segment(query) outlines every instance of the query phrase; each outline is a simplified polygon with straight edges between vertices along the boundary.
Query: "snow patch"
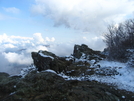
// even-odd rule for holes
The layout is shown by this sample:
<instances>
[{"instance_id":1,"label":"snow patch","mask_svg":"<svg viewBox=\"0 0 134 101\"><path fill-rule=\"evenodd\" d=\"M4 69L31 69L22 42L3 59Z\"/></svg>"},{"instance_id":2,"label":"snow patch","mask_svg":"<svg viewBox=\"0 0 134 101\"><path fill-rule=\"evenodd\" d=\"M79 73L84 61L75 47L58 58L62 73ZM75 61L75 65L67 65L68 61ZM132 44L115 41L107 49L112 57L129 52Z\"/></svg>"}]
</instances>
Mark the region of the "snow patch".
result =
<instances>
[{"instance_id":1,"label":"snow patch","mask_svg":"<svg viewBox=\"0 0 134 101\"><path fill-rule=\"evenodd\" d=\"M22 68L21 73L18 75L21 75L23 79L28 73L30 73L32 71L36 70L36 67L33 65L30 66L26 68Z\"/></svg>"},{"instance_id":2,"label":"snow patch","mask_svg":"<svg viewBox=\"0 0 134 101\"><path fill-rule=\"evenodd\" d=\"M56 74L57 74L54 70L48 69L44 71L41 72L50 72Z\"/></svg>"},{"instance_id":3,"label":"snow patch","mask_svg":"<svg viewBox=\"0 0 134 101\"><path fill-rule=\"evenodd\" d=\"M46 55L43 54L41 50L39 53L42 57L48 57L52 59L53 61L54 57Z\"/></svg>"},{"instance_id":4,"label":"snow patch","mask_svg":"<svg viewBox=\"0 0 134 101\"><path fill-rule=\"evenodd\" d=\"M122 96L122 98L125 98L125 96Z\"/></svg>"},{"instance_id":5,"label":"snow patch","mask_svg":"<svg viewBox=\"0 0 134 101\"><path fill-rule=\"evenodd\" d=\"M13 92L8 95L13 95L17 92Z\"/></svg>"},{"instance_id":6,"label":"snow patch","mask_svg":"<svg viewBox=\"0 0 134 101\"><path fill-rule=\"evenodd\" d=\"M66 59L67 61L74 60L74 56L66 56Z\"/></svg>"}]
</instances>

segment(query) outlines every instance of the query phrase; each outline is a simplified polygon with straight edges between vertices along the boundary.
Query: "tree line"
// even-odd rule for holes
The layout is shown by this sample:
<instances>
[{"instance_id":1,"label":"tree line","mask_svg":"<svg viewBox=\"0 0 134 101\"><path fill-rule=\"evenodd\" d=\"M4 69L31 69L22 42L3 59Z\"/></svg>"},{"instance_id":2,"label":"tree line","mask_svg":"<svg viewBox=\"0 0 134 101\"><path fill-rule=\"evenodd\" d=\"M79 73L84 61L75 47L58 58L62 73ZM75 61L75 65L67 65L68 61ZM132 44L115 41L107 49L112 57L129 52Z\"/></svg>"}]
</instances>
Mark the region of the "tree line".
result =
<instances>
[{"instance_id":1,"label":"tree line","mask_svg":"<svg viewBox=\"0 0 134 101\"><path fill-rule=\"evenodd\" d=\"M104 35L105 38L104 41L106 43L108 54L107 58L110 60L114 60L122 62L126 62L127 61L129 56L128 51L128 49L134 49L134 19L131 19L127 20L123 22L118 24L117 26L113 25L109 25L107 29L108 29L106 33Z\"/></svg>"}]
</instances>

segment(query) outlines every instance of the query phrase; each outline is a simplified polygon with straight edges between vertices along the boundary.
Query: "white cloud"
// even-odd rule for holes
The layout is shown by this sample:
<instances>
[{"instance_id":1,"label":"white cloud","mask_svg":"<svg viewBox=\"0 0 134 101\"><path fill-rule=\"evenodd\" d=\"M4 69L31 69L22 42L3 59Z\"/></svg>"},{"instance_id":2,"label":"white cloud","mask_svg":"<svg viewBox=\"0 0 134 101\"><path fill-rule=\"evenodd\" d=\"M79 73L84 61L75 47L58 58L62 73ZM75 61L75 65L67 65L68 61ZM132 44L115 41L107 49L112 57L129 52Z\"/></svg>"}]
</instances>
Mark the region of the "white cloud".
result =
<instances>
[{"instance_id":1,"label":"white cloud","mask_svg":"<svg viewBox=\"0 0 134 101\"><path fill-rule=\"evenodd\" d=\"M11 7L7 8L3 7L3 9L7 12L16 14L20 13L20 9L19 9L15 7Z\"/></svg>"},{"instance_id":2,"label":"white cloud","mask_svg":"<svg viewBox=\"0 0 134 101\"><path fill-rule=\"evenodd\" d=\"M15 43L15 41L11 40L9 36L8 37L5 33L2 35L0 35L0 43L4 43L8 42L11 43Z\"/></svg>"},{"instance_id":3,"label":"white cloud","mask_svg":"<svg viewBox=\"0 0 134 101\"><path fill-rule=\"evenodd\" d=\"M7 71L5 70L10 69L6 67L8 67L8 60L4 58L6 57L1 53L0 54L0 72Z\"/></svg>"},{"instance_id":4,"label":"white cloud","mask_svg":"<svg viewBox=\"0 0 134 101\"><path fill-rule=\"evenodd\" d=\"M20 53L10 52L8 53L4 53L5 58L7 59L9 63L16 64L24 65L28 65L32 63L32 61L31 57L26 57L26 54L24 53Z\"/></svg>"},{"instance_id":5,"label":"white cloud","mask_svg":"<svg viewBox=\"0 0 134 101\"><path fill-rule=\"evenodd\" d=\"M34 40L38 43L44 43L45 45L45 41L42 37L41 33L35 33L33 36Z\"/></svg>"},{"instance_id":6,"label":"white cloud","mask_svg":"<svg viewBox=\"0 0 134 101\"><path fill-rule=\"evenodd\" d=\"M7 44L2 45L6 48L15 48L17 47L12 44L9 43Z\"/></svg>"},{"instance_id":7,"label":"white cloud","mask_svg":"<svg viewBox=\"0 0 134 101\"><path fill-rule=\"evenodd\" d=\"M74 43L58 43L60 44L55 44L51 45L48 49L48 51L52 52L57 55L60 56L62 56L71 55L73 52Z\"/></svg>"},{"instance_id":8,"label":"white cloud","mask_svg":"<svg viewBox=\"0 0 134 101\"><path fill-rule=\"evenodd\" d=\"M98 31L98 32L104 29L106 24L113 21L118 22L122 21L124 19L134 11L134 6L133 8L134 2L134 1L126 0L72 0L35 0L35 4L31 6L31 12L36 15L37 14L43 15L43 16L51 18L55 23L55 26L65 25L65 26L86 31Z\"/></svg>"},{"instance_id":9,"label":"white cloud","mask_svg":"<svg viewBox=\"0 0 134 101\"><path fill-rule=\"evenodd\" d=\"M55 40L55 38L53 36L51 39L48 37L46 37L46 41L49 41L54 42Z\"/></svg>"},{"instance_id":10,"label":"white cloud","mask_svg":"<svg viewBox=\"0 0 134 101\"><path fill-rule=\"evenodd\" d=\"M20 64L10 63L8 60L8 58L7 60L4 53L0 53L0 72L6 72L10 74L10 75L15 74L16 74L20 73L21 69L27 66L26 64L22 65ZM25 58L26 58L26 57L25 56Z\"/></svg>"}]
</instances>

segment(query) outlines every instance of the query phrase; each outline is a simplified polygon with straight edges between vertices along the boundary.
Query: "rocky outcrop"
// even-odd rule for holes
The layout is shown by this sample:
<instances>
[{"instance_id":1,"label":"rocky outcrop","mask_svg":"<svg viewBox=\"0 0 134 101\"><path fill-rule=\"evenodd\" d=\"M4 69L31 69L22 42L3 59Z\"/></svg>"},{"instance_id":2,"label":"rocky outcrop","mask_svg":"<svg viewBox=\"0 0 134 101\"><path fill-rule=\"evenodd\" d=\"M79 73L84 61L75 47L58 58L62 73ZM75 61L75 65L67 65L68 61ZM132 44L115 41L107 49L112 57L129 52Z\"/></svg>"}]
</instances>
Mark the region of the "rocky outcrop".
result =
<instances>
[{"instance_id":1,"label":"rocky outcrop","mask_svg":"<svg viewBox=\"0 0 134 101\"><path fill-rule=\"evenodd\" d=\"M0 75L2 75L0 83L0 101L129 101L129 100L133 101L134 99L132 96L134 95L134 93L128 92L122 90L116 89L113 88L115 87L105 85L98 82L92 81L87 81L69 80L65 80L60 76L55 73L45 71L43 72L38 73L35 71L29 73L24 77L26 78L22 78L19 76L8 76L2 73L0 73ZM123 98L122 96L123 94Z\"/></svg>"},{"instance_id":2,"label":"rocky outcrop","mask_svg":"<svg viewBox=\"0 0 134 101\"><path fill-rule=\"evenodd\" d=\"M32 52L31 54L34 62L35 67L39 70L37 71L41 71L49 69L56 71L57 73L61 73L62 72L67 75L70 76L75 76L90 75L94 74L101 75L114 75L119 74L115 71L117 70L106 69L108 68L99 69L100 67L100 65L95 63L106 57L99 51L95 51L87 47L89 46L83 44L81 45L75 45L74 47L74 51L72 56L68 57L59 57L52 53L47 51ZM116 72L113 72L114 71Z\"/></svg>"},{"instance_id":3,"label":"rocky outcrop","mask_svg":"<svg viewBox=\"0 0 134 101\"><path fill-rule=\"evenodd\" d=\"M63 57L59 57L52 53L47 51L41 51L37 52L33 52L31 53L32 55L32 59L33 57L34 64L36 67L37 69L38 67L38 71L43 71L44 70L51 69L59 73L59 72L63 72L67 70L67 68L72 62L73 61L68 61Z\"/></svg>"},{"instance_id":4,"label":"rocky outcrop","mask_svg":"<svg viewBox=\"0 0 134 101\"><path fill-rule=\"evenodd\" d=\"M36 52L32 52L32 56L34 63L34 64L38 69L40 71L52 68L50 66L54 58L55 57L56 57L54 54L46 51L39 51L38 53Z\"/></svg>"},{"instance_id":5,"label":"rocky outcrop","mask_svg":"<svg viewBox=\"0 0 134 101\"><path fill-rule=\"evenodd\" d=\"M47 51L32 52L31 54L34 62L34 64L39 71L45 70L47 69L51 69L57 72L65 72L69 70L69 71L73 69L75 67L79 65L83 65L83 64L89 67L90 65L91 64L87 62L87 60L90 60L95 59L93 60L98 61L104 58L104 54L103 56L100 51L95 51L87 47L89 46L82 44L81 46L79 45L75 45L74 47L74 51L71 59L67 59L67 57L59 57L52 53ZM81 59L79 58L84 59L86 59L86 61L78 61L74 61L77 59Z\"/></svg>"},{"instance_id":6,"label":"rocky outcrop","mask_svg":"<svg viewBox=\"0 0 134 101\"><path fill-rule=\"evenodd\" d=\"M81 45L75 45L74 48L73 55L74 57L80 59L83 55L85 59L89 59L90 60L95 59L99 59L100 60L105 57L103 54L102 55L100 51L95 51L89 48L87 45L83 44Z\"/></svg>"}]
</instances>

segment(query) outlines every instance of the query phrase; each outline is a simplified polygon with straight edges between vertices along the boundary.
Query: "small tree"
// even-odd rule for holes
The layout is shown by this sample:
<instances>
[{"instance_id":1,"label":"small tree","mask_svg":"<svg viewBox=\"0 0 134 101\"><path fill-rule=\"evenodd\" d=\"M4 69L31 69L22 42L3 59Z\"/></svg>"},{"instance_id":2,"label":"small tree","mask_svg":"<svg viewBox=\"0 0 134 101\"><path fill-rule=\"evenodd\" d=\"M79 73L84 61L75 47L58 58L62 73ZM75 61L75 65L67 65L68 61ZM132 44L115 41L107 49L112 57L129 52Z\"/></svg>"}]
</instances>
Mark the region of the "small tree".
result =
<instances>
[{"instance_id":1,"label":"small tree","mask_svg":"<svg viewBox=\"0 0 134 101\"><path fill-rule=\"evenodd\" d=\"M108 30L104 36L105 38L104 42L106 43L108 51L109 51L108 58L108 59L113 60L121 61L122 62L126 62L128 58L127 55L127 49L133 49L134 47L134 19L129 19L131 20L128 20L122 23L118 24L118 27L116 27L113 25L108 26Z\"/></svg>"}]
</instances>

